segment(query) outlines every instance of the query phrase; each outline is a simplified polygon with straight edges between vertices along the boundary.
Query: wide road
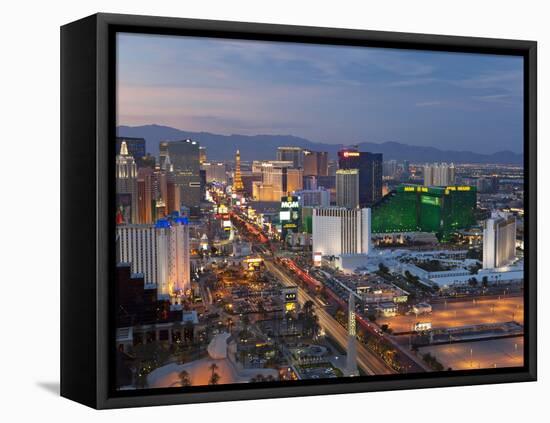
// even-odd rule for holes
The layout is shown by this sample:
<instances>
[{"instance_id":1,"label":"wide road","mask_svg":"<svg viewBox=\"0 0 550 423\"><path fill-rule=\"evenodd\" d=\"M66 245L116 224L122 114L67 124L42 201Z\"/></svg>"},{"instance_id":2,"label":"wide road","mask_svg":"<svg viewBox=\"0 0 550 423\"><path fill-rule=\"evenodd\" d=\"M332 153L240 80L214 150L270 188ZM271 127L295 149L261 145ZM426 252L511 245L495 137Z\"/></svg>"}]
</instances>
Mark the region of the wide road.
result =
<instances>
[{"instance_id":1,"label":"wide road","mask_svg":"<svg viewBox=\"0 0 550 423\"><path fill-rule=\"evenodd\" d=\"M320 327L345 350L347 349L348 334L345 328L340 325L329 313L325 311L318 299L312 296L297 284L287 275L283 272L272 262L266 259L264 262L268 271L275 275L281 282L285 286L296 286L298 289L298 303L303 304L308 300L316 304L316 314L318 317ZM357 345L357 361L358 365L365 374L372 375L392 374L396 373L393 369L389 368L379 357L372 353L363 345L356 341Z\"/></svg>"}]
</instances>

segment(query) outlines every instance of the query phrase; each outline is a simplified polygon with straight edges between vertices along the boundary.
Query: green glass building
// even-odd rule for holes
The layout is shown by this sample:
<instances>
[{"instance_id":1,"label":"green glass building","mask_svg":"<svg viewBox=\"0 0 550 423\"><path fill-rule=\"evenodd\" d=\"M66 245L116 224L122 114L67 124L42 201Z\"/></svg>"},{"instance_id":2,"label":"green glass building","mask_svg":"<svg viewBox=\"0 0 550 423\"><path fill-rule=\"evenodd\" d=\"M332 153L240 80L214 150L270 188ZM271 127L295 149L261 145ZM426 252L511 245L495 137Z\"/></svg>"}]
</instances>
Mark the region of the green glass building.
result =
<instances>
[{"instance_id":1,"label":"green glass building","mask_svg":"<svg viewBox=\"0 0 550 423\"><path fill-rule=\"evenodd\" d=\"M470 186L428 187L416 185L400 185L372 207L372 233L413 232L428 232L435 233L439 239L445 239L454 231L470 227L475 224L474 212L476 207L477 197L476 187Z\"/></svg>"},{"instance_id":2,"label":"green glass building","mask_svg":"<svg viewBox=\"0 0 550 423\"><path fill-rule=\"evenodd\" d=\"M304 207L303 206L301 215L302 223L302 231L307 233L312 234L312 225L313 207Z\"/></svg>"}]
</instances>

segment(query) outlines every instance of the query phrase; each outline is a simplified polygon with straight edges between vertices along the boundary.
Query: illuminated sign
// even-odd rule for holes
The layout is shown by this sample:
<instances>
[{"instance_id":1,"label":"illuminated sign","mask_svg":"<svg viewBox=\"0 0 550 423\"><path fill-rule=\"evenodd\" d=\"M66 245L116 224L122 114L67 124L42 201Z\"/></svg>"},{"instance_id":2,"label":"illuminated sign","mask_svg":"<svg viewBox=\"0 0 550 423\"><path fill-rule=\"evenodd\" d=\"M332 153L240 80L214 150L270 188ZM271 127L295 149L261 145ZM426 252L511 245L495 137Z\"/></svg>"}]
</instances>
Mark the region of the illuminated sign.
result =
<instances>
[{"instance_id":1,"label":"illuminated sign","mask_svg":"<svg viewBox=\"0 0 550 423\"><path fill-rule=\"evenodd\" d=\"M296 301L297 296L296 293L292 292L290 293L286 293L285 296L285 301L287 302L291 302Z\"/></svg>"},{"instance_id":2,"label":"illuminated sign","mask_svg":"<svg viewBox=\"0 0 550 423\"><path fill-rule=\"evenodd\" d=\"M408 296L404 295L400 296L397 296L393 298L393 301L396 303L406 303L408 299Z\"/></svg>"},{"instance_id":3,"label":"illuminated sign","mask_svg":"<svg viewBox=\"0 0 550 423\"><path fill-rule=\"evenodd\" d=\"M445 188L450 191L469 191L473 188L469 186L449 186Z\"/></svg>"},{"instance_id":4,"label":"illuminated sign","mask_svg":"<svg viewBox=\"0 0 550 423\"><path fill-rule=\"evenodd\" d=\"M296 201L282 201L281 204L281 208L285 209L289 209L298 208L300 207L299 203L296 199Z\"/></svg>"},{"instance_id":5,"label":"illuminated sign","mask_svg":"<svg viewBox=\"0 0 550 423\"><path fill-rule=\"evenodd\" d=\"M291 217L290 211L281 211L280 214L280 220L283 221L289 221Z\"/></svg>"},{"instance_id":6,"label":"illuminated sign","mask_svg":"<svg viewBox=\"0 0 550 423\"><path fill-rule=\"evenodd\" d=\"M350 157L358 157L360 156L360 152L352 151L345 151L344 150L343 155L345 158Z\"/></svg>"},{"instance_id":7,"label":"illuminated sign","mask_svg":"<svg viewBox=\"0 0 550 423\"><path fill-rule=\"evenodd\" d=\"M418 332L430 330L432 327L432 326L431 322L417 322L414 326L414 330Z\"/></svg>"},{"instance_id":8,"label":"illuminated sign","mask_svg":"<svg viewBox=\"0 0 550 423\"><path fill-rule=\"evenodd\" d=\"M439 198L435 197L431 197L423 195L421 197L421 201L423 204L427 204L437 206L441 203L439 203Z\"/></svg>"},{"instance_id":9,"label":"illuminated sign","mask_svg":"<svg viewBox=\"0 0 550 423\"><path fill-rule=\"evenodd\" d=\"M299 227L300 219L300 205L298 200L299 198L298 196L287 196L281 197L280 213L279 216L283 231L283 236L286 236L286 230L290 230L295 231Z\"/></svg>"},{"instance_id":10,"label":"illuminated sign","mask_svg":"<svg viewBox=\"0 0 550 423\"><path fill-rule=\"evenodd\" d=\"M415 187L409 186L405 186L404 189L405 192L413 192L415 191Z\"/></svg>"},{"instance_id":11,"label":"illuminated sign","mask_svg":"<svg viewBox=\"0 0 550 423\"><path fill-rule=\"evenodd\" d=\"M263 259L259 258L253 258L245 260L245 263L248 264L248 269L252 271L257 270L259 269L261 264L263 263Z\"/></svg>"},{"instance_id":12,"label":"illuminated sign","mask_svg":"<svg viewBox=\"0 0 550 423\"><path fill-rule=\"evenodd\" d=\"M296 209L300 208L299 201L298 203L299 197L295 196L286 196L281 198L281 209Z\"/></svg>"},{"instance_id":13,"label":"illuminated sign","mask_svg":"<svg viewBox=\"0 0 550 423\"><path fill-rule=\"evenodd\" d=\"M251 258L244 260L248 263L262 263L263 261L263 259L261 258Z\"/></svg>"},{"instance_id":14,"label":"illuminated sign","mask_svg":"<svg viewBox=\"0 0 550 423\"><path fill-rule=\"evenodd\" d=\"M296 290L292 289L294 290L285 290L283 293L284 308L286 312L291 312L296 310L297 294Z\"/></svg>"}]
</instances>

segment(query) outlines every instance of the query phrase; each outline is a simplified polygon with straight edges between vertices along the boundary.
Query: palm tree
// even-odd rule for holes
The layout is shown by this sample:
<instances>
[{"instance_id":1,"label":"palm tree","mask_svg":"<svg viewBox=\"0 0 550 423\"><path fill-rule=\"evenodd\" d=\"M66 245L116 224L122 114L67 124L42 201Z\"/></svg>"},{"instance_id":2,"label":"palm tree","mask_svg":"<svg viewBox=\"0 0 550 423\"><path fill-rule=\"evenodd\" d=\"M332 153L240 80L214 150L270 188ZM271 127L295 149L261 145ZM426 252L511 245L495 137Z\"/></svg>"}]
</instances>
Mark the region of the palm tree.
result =
<instances>
[{"instance_id":1,"label":"palm tree","mask_svg":"<svg viewBox=\"0 0 550 423\"><path fill-rule=\"evenodd\" d=\"M186 370L182 370L179 374L180 383L182 387L192 386L191 385L191 380L189 374Z\"/></svg>"},{"instance_id":2,"label":"palm tree","mask_svg":"<svg viewBox=\"0 0 550 423\"><path fill-rule=\"evenodd\" d=\"M218 368L218 365L216 363L212 363L209 367L209 369L210 369L212 373L212 377L217 373L215 373Z\"/></svg>"},{"instance_id":3,"label":"palm tree","mask_svg":"<svg viewBox=\"0 0 550 423\"><path fill-rule=\"evenodd\" d=\"M209 381L209 385L217 385L220 379L220 377L217 373L213 372L211 377Z\"/></svg>"},{"instance_id":4,"label":"palm tree","mask_svg":"<svg viewBox=\"0 0 550 423\"><path fill-rule=\"evenodd\" d=\"M265 380L263 376L261 374L257 374L254 378L253 376L250 380L250 383L263 382Z\"/></svg>"},{"instance_id":5,"label":"palm tree","mask_svg":"<svg viewBox=\"0 0 550 423\"><path fill-rule=\"evenodd\" d=\"M191 321L187 321L184 326L185 340L186 343L190 344L193 342L194 336L194 326L192 322Z\"/></svg>"},{"instance_id":6,"label":"palm tree","mask_svg":"<svg viewBox=\"0 0 550 423\"><path fill-rule=\"evenodd\" d=\"M147 388L148 386L148 375L140 365L137 370L135 377L135 383L136 387L141 388Z\"/></svg>"},{"instance_id":7,"label":"palm tree","mask_svg":"<svg viewBox=\"0 0 550 423\"><path fill-rule=\"evenodd\" d=\"M181 342L182 334L182 330L183 328L180 322L177 321L173 324L172 329L172 340L179 344Z\"/></svg>"},{"instance_id":8,"label":"palm tree","mask_svg":"<svg viewBox=\"0 0 550 423\"><path fill-rule=\"evenodd\" d=\"M314 303L309 300L304 303L303 310L304 314L303 318L304 326L305 333L311 336L315 336L317 330L317 326L318 318L314 312Z\"/></svg>"},{"instance_id":9,"label":"palm tree","mask_svg":"<svg viewBox=\"0 0 550 423\"><path fill-rule=\"evenodd\" d=\"M311 315L314 305L313 301L309 300L305 302L303 307L305 315L308 317Z\"/></svg>"}]
</instances>

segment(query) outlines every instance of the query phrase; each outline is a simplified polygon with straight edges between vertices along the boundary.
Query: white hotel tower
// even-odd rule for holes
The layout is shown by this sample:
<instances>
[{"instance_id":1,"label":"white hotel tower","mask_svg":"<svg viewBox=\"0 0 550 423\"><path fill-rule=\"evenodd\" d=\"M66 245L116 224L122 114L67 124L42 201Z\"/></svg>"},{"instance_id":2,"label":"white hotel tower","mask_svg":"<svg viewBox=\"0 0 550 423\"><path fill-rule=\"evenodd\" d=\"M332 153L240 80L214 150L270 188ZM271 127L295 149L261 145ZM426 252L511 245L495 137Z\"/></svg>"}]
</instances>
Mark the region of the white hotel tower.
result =
<instances>
[{"instance_id":1,"label":"white hotel tower","mask_svg":"<svg viewBox=\"0 0 550 423\"><path fill-rule=\"evenodd\" d=\"M312 227L312 236L313 246L312 250L314 255L329 256L353 255L360 254L365 255L369 253L371 240L371 208L361 208L349 209L339 207L313 208Z\"/></svg>"},{"instance_id":2,"label":"white hotel tower","mask_svg":"<svg viewBox=\"0 0 550 423\"><path fill-rule=\"evenodd\" d=\"M509 264L516 258L516 220L514 216L504 213L493 212L491 218L486 220L483 235L483 269L490 269L499 268Z\"/></svg>"},{"instance_id":3,"label":"white hotel tower","mask_svg":"<svg viewBox=\"0 0 550 423\"><path fill-rule=\"evenodd\" d=\"M449 164L445 163L428 163L423 167L424 177L424 186L442 186L453 185L456 179L455 175L455 168L453 163Z\"/></svg>"},{"instance_id":4,"label":"white hotel tower","mask_svg":"<svg viewBox=\"0 0 550 423\"><path fill-rule=\"evenodd\" d=\"M185 294L190 287L190 263L189 240L189 228L186 222L179 217L171 221L163 219L158 221L156 225L151 224L129 225L119 225L116 229L119 261L131 264L132 273L142 273L146 284L156 284L158 297L178 296Z\"/></svg>"},{"instance_id":5,"label":"white hotel tower","mask_svg":"<svg viewBox=\"0 0 550 423\"><path fill-rule=\"evenodd\" d=\"M165 226L157 224L157 245L159 268L159 293L164 294L174 294L178 295L185 294L190 287L190 262L189 239L189 228L187 224L177 220Z\"/></svg>"}]
</instances>

